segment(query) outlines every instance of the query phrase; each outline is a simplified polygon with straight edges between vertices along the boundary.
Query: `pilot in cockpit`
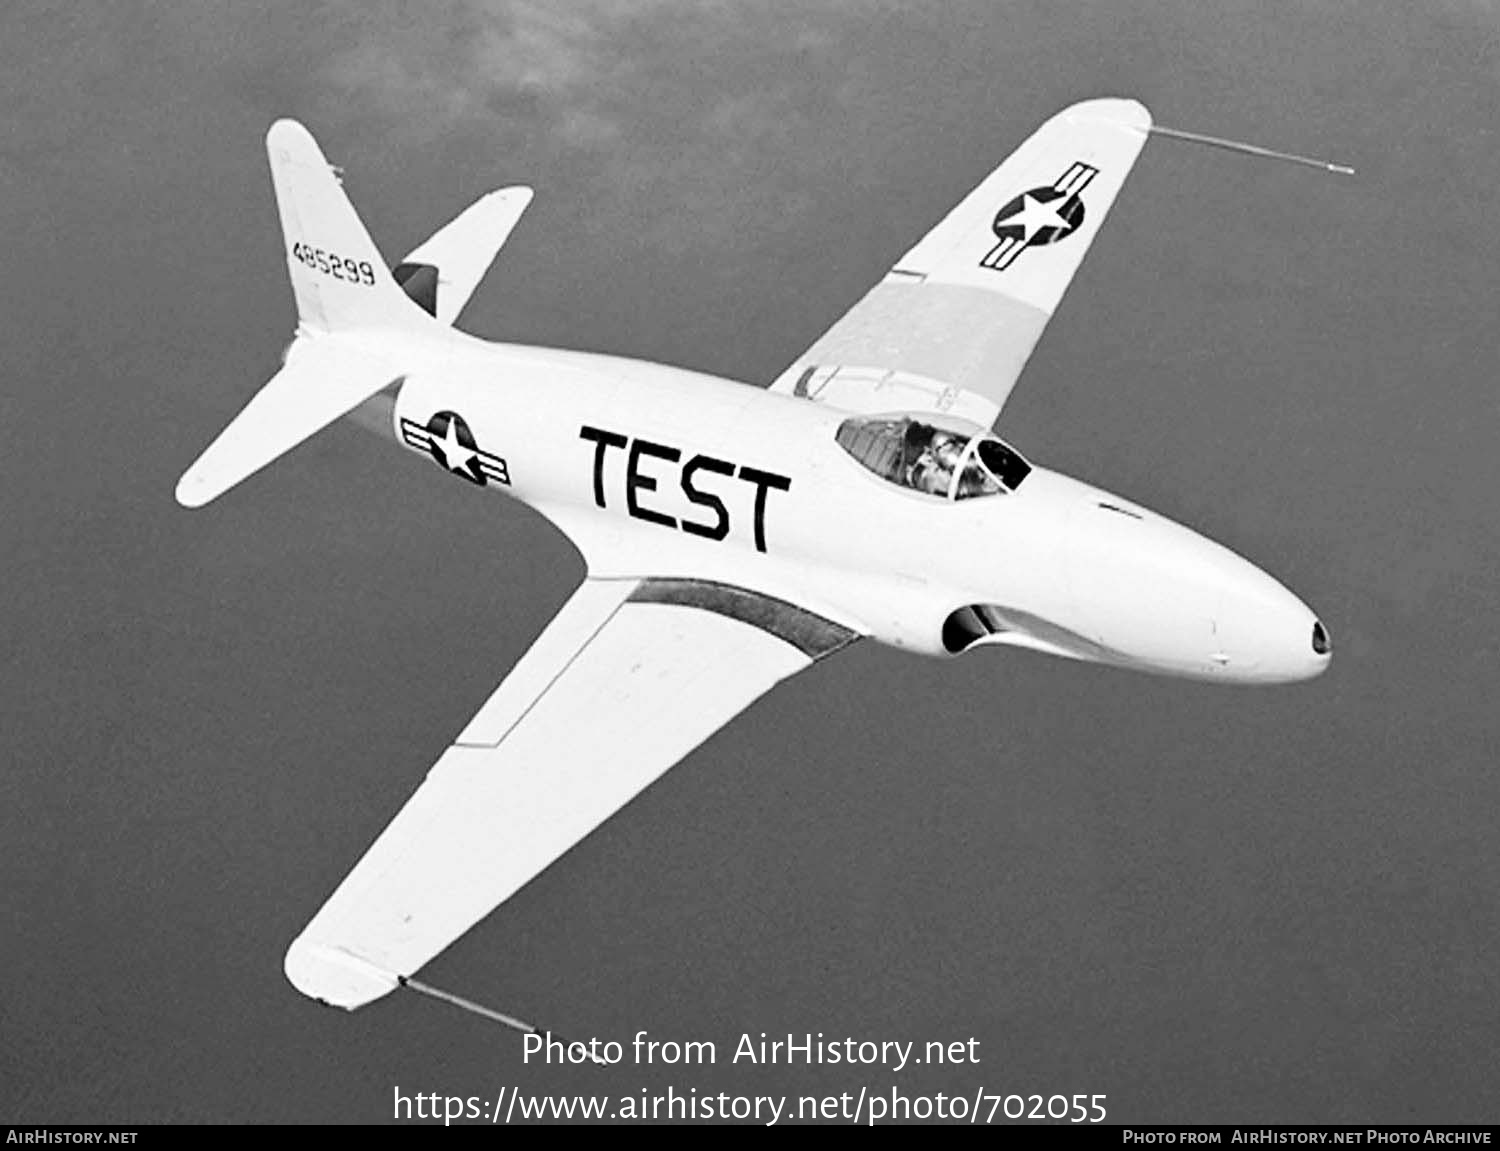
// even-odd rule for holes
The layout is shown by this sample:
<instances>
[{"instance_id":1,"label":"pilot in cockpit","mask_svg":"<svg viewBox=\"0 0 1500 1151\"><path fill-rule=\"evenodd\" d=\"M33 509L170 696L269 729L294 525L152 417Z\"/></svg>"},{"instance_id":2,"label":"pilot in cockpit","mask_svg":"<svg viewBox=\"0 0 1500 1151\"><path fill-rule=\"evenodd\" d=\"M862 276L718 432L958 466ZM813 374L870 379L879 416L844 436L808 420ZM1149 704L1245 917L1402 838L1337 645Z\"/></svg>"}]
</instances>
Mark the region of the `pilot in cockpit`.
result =
<instances>
[{"instance_id":1,"label":"pilot in cockpit","mask_svg":"<svg viewBox=\"0 0 1500 1151\"><path fill-rule=\"evenodd\" d=\"M947 496L953 475L961 459L965 443L961 437L935 429L927 429L930 433L930 438L909 470L908 478L909 486L934 495Z\"/></svg>"},{"instance_id":2,"label":"pilot in cockpit","mask_svg":"<svg viewBox=\"0 0 1500 1151\"><path fill-rule=\"evenodd\" d=\"M891 483L940 498L962 501L1015 490L1031 470L1031 465L1006 444L977 430L945 430L906 416L852 416L840 425L836 436L838 444L865 468Z\"/></svg>"}]
</instances>

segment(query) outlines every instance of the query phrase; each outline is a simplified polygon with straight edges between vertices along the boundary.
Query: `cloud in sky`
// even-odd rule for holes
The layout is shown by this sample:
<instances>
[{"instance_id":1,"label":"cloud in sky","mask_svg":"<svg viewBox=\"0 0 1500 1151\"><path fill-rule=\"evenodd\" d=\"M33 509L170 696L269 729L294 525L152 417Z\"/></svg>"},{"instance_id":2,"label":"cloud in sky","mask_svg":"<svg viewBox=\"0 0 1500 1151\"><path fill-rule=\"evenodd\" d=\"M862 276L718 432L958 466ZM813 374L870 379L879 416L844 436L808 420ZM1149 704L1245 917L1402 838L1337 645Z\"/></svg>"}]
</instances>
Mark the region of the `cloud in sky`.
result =
<instances>
[{"instance_id":1,"label":"cloud in sky","mask_svg":"<svg viewBox=\"0 0 1500 1151\"><path fill-rule=\"evenodd\" d=\"M462 130L519 112L543 118L567 143L584 147L616 140L639 116L630 96L643 85L658 91L676 111L676 99L692 80L699 121L729 131L745 121L731 110L748 108L750 95L759 97L761 112L779 103L776 89L745 83L758 58L806 55L810 71L817 71L818 54L835 46L832 28L842 4L693 3L686 0L642 0L636 3L583 0L568 2L450 0L415 10L406 5L340 3L334 7L350 14L351 40L330 59L325 75L333 86L377 110L421 123L425 132ZM709 72L725 83L719 99L702 102L702 79Z\"/></svg>"},{"instance_id":2,"label":"cloud in sky","mask_svg":"<svg viewBox=\"0 0 1500 1151\"><path fill-rule=\"evenodd\" d=\"M857 50L841 32L842 4L690 3L679 0L481 3L453 0L415 10L402 5L337 5L345 32L321 64L322 110L333 123L371 124L405 146L460 140L499 155L522 147L560 154L632 220L646 220L648 203L665 201L672 210L654 217L661 222L691 213L695 243L737 244L748 227L772 228L805 210L807 178L835 161L811 119L826 127L860 94ZM675 226L648 227L650 243L672 249L681 244Z\"/></svg>"}]
</instances>

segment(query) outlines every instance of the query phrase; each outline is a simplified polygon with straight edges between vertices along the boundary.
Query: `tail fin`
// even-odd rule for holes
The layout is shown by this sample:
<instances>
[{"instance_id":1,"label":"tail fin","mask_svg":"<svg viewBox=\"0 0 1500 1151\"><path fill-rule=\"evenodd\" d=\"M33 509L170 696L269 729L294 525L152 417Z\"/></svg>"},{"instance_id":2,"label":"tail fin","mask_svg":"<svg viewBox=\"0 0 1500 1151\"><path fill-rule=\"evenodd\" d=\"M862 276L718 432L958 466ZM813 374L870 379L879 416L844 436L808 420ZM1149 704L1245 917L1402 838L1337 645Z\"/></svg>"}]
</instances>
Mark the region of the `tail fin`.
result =
<instances>
[{"instance_id":1,"label":"tail fin","mask_svg":"<svg viewBox=\"0 0 1500 1151\"><path fill-rule=\"evenodd\" d=\"M176 487L176 499L186 507L201 507L373 396L401 373L359 335L371 329L419 329L436 323L397 285L309 131L293 120L279 120L268 130L267 147L299 318L298 332L282 367L185 472Z\"/></svg>"},{"instance_id":2,"label":"tail fin","mask_svg":"<svg viewBox=\"0 0 1500 1151\"><path fill-rule=\"evenodd\" d=\"M309 131L294 120L282 119L269 128L266 144L285 241L287 260L301 328L328 333L355 328L418 326L429 319L397 284L342 189L338 179Z\"/></svg>"}]
</instances>

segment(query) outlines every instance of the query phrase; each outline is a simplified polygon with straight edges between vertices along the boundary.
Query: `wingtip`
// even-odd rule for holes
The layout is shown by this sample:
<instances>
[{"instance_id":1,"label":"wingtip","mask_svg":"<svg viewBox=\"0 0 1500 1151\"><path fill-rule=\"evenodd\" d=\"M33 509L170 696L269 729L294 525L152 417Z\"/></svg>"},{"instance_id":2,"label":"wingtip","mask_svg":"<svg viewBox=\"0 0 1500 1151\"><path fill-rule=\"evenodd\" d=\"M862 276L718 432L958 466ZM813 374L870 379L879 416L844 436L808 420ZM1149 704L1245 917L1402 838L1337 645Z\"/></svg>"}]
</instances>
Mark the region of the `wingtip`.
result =
<instances>
[{"instance_id":1,"label":"wingtip","mask_svg":"<svg viewBox=\"0 0 1500 1151\"><path fill-rule=\"evenodd\" d=\"M1153 123L1153 117L1146 105L1137 99L1126 97L1100 97L1079 102L1065 109L1062 114L1070 119L1103 120L1144 131L1149 130Z\"/></svg>"},{"instance_id":2,"label":"wingtip","mask_svg":"<svg viewBox=\"0 0 1500 1151\"><path fill-rule=\"evenodd\" d=\"M284 972L289 982L302 994L330 1006L353 1010L392 992L401 984L402 978L339 947L312 941L300 935L289 947L284 960Z\"/></svg>"}]
</instances>

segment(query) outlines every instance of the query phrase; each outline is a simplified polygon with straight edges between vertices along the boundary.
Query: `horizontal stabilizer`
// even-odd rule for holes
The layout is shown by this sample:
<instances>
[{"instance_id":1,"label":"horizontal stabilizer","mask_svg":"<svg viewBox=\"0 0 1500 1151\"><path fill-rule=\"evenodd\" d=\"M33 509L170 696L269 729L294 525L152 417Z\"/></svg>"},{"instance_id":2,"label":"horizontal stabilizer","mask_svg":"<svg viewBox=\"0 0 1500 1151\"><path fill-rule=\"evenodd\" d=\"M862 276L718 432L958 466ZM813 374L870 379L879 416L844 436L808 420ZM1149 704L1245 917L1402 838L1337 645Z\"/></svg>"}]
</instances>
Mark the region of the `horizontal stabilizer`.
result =
<instances>
[{"instance_id":1,"label":"horizontal stabilizer","mask_svg":"<svg viewBox=\"0 0 1500 1151\"><path fill-rule=\"evenodd\" d=\"M292 345L285 364L183 474L174 492L179 503L190 508L203 506L356 407L391 382L398 375L386 365L332 337L300 338Z\"/></svg>"},{"instance_id":2,"label":"horizontal stabilizer","mask_svg":"<svg viewBox=\"0 0 1500 1151\"><path fill-rule=\"evenodd\" d=\"M497 190L481 198L406 256L397 269L397 279L412 297L426 308L428 302L414 294L413 285L420 285L417 269L431 267L436 269L436 290L431 313L442 323L451 324L455 321L531 201L533 193L529 187L515 186ZM410 269L404 277L402 269Z\"/></svg>"}]
</instances>

